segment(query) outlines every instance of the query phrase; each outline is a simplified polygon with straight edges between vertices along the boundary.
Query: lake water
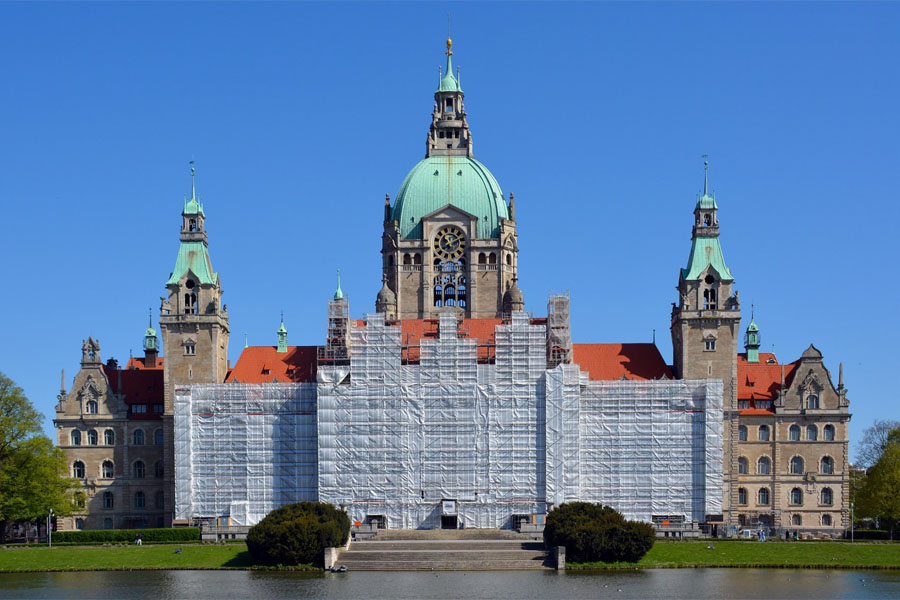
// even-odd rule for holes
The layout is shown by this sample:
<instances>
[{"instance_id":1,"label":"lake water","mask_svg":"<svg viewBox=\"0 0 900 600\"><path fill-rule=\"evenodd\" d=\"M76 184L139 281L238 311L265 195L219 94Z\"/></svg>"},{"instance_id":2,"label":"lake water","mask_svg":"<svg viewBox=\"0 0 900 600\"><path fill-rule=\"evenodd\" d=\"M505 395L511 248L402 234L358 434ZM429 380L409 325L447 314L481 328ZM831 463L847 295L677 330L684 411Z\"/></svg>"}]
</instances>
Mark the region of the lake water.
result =
<instances>
[{"instance_id":1,"label":"lake water","mask_svg":"<svg viewBox=\"0 0 900 600\"><path fill-rule=\"evenodd\" d=\"M583 572L528 571L514 572L350 572L342 574L230 571L154 571L0 574L0 598L35 599L127 598L140 600L186 598L191 600L237 598L264 600L272 598L374 599L383 598L392 600L454 598L522 599L527 598L586 599L602 598L784 599L825 598L900 599L900 571L789 570L773 569L652 569L643 571Z\"/></svg>"}]
</instances>

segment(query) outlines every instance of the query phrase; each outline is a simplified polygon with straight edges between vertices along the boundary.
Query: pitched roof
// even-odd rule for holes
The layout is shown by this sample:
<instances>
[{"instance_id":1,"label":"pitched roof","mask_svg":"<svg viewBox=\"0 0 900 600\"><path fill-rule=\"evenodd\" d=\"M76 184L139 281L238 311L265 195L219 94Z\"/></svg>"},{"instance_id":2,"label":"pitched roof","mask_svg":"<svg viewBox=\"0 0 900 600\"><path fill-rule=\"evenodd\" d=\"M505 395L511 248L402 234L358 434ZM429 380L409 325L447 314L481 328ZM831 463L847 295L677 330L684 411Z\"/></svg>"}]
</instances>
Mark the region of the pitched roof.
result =
<instances>
[{"instance_id":1,"label":"pitched roof","mask_svg":"<svg viewBox=\"0 0 900 600\"><path fill-rule=\"evenodd\" d=\"M147 366L145 363L145 357L131 357L125 368L128 370L162 370L164 366L164 357L157 357L156 362L156 366Z\"/></svg>"},{"instance_id":2,"label":"pitched roof","mask_svg":"<svg viewBox=\"0 0 900 600\"><path fill-rule=\"evenodd\" d=\"M316 377L317 346L287 346L287 352L277 353L277 346L250 346L244 348L238 360L226 378L226 383L315 382Z\"/></svg>"},{"instance_id":3,"label":"pitched roof","mask_svg":"<svg viewBox=\"0 0 900 600\"><path fill-rule=\"evenodd\" d=\"M798 361L781 365L773 353L759 353L759 363L748 363L746 353L737 354L738 400L775 400L781 387L782 367L784 368L785 387L790 386L798 365ZM741 414L770 414L772 411L756 409L741 409Z\"/></svg>"},{"instance_id":4,"label":"pitched roof","mask_svg":"<svg viewBox=\"0 0 900 600\"><path fill-rule=\"evenodd\" d=\"M130 412L129 419L160 419L162 414L153 412L153 404L164 404L164 373L162 368L146 369L119 369L105 365L103 369L113 392L119 393L121 380L121 392L127 405L132 406L137 404L146 405L146 412L142 413Z\"/></svg>"},{"instance_id":5,"label":"pitched roof","mask_svg":"<svg viewBox=\"0 0 900 600\"><path fill-rule=\"evenodd\" d=\"M573 344L573 362L581 366L582 370L588 372L590 380L616 380L624 378L631 380L642 380L659 379L663 377L674 378L655 344L649 343L632 343L618 344L611 343L607 344Z\"/></svg>"}]
</instances>

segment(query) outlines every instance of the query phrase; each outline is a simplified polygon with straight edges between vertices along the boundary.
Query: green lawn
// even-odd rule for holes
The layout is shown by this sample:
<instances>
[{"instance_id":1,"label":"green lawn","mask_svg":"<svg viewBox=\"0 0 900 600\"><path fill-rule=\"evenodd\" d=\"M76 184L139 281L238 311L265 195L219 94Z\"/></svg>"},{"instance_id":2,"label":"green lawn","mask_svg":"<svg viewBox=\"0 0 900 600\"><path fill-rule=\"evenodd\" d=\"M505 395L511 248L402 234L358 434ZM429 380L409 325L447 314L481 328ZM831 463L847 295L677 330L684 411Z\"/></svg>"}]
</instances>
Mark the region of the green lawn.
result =
<instances>
[{"instance_id":1,"label":"green lawn","mask_svg":"<svg viewBox=\"0 0 900 600\"><path fill-rule=\"evenodd\" d=\"M166 544L162 545L87 546L43 547L26 547L8 546L0 550L0 571L95 570L162 569L191 568L195 569L248 568L253 566L253 562L244 544L211 545L180 545ZM178 548L183 551L176 554Z\"/></svg>"},{"instance_id":2,"label":"green lawn","mask_svg":"<svg viewBox=\"0 0 900 600\"><path fill-rule=\"evenodd\" d=\"M621 563L617 564L597 563L579 564L567 563L567 568L578 568L641 567L648 568L716 566L729 567L799 567L850 568L891 568L900 569L900 544L857 543L853 544L838 542L776 542L705 541L701 542L657 542L647 555L636 564ZM711 542L715 548L706 548Z\"/></svg>"}]
</instances>

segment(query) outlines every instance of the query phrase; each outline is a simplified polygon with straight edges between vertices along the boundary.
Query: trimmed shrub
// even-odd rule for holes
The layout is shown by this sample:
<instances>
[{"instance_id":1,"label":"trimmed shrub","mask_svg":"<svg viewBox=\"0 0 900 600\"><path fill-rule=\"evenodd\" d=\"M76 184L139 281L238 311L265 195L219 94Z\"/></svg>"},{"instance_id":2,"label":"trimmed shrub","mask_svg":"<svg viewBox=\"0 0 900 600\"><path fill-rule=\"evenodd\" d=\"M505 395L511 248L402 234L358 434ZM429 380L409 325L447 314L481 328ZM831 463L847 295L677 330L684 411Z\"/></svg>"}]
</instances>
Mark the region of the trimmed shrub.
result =
<instances>
[{"instance_id":1,"label":"trimmed shrub","mask_svg":"<svg viewBox=\"0 0 900 600\"><path fill-rule=\"evenodd\" d=\"M853 534L853 538L857 540L890 540L889 532L885 530L876 530L856 529ZM844 532L844 538L849 539L852 537L849 529Z\"/></svg>"},{"instance_id":2,"label":"trimmed shrub","mask_svg":"<svg viewBox=\"0 0 900 600\"><path fill-rule=\"evenodd\" d=\"M566 547L566 560L573 562L637 562L652 548L655 538L655 531L651 525L635 521L628 521L619 513L609 506L583 502L573 502L560 505L548 514L544 531L544 542L548 547L561 546Z\"/></svg>"},{"instance_id":3,"label":"trimmed shrub","mask_svg":"<svg viewBox=\"0 0 900 600\"><path fill-rule=\"evenodd\" d=\"M155 528L151 529L121 529L53 532L53 542L70 542L74 543L83 542L133 542L136 535L140 533L143 542L147 543L160 542L199 542L201 537L199 528Z\"/></svg>"},{"instance_id":4,"label":"trimmed shrub","mask_svg":"<svg viewBox=\"0 0 900 600\"><path fill-rule=\"evenodd\" d=\"M249 552L255 561L260 564L276 565L323 564L323 552L325 548L342 546L348 541L350 529L350 522L346 513L326 503L301 502L284 506L273 511L249 530L246 541Z\"/></svg>"}]
</instances>

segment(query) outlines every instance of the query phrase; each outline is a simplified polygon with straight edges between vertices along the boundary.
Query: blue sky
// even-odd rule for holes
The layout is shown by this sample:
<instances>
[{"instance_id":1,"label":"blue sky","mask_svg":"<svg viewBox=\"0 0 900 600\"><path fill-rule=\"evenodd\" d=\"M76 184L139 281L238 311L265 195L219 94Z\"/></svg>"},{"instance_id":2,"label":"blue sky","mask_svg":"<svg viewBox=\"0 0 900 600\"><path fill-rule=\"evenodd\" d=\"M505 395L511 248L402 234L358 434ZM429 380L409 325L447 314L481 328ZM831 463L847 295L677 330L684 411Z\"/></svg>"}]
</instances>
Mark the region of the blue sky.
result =
<instances>
[{"instance_id":1,"label":"blue sky","mask_svg":"<svg viewBox=\"0 0 900 600\"><path fill-rule=\"evenodd\" d=\"M197 186L205 204L213 265L221 275L231 319L230 359L237 361L246 333L251 344L273 344L282 309L292 344L321 344L337 267L355 317L372 310L380 282L380 239L384 193L395 194L406 172L421 158L451 10L456 65L460 65L476 155L517 198L520 278L528 310L543 316L549 291L571 292L575 342L650 342L654 328L661 353L670 360L669 314L679 271L688 257L693 206L702 180L702 154L710 154L710 185L718 197L723 249L748 317L753 302L765 349L790 362L814 342L834 375L843 360L855 439L876 418L900 418L898 402L879 382L893 372L899 329L896 230L900 124L900 84L896 76L898 3L393 3L164 3L0 4L0 199L3 209L0 369L19 383L51 422L62 367L71 386L84 337L99 337L103 358L139 354L149 307L155 315L176 255L183 196L190 191L189 160L197 160Z\"/></svg>"}]
</instances>

